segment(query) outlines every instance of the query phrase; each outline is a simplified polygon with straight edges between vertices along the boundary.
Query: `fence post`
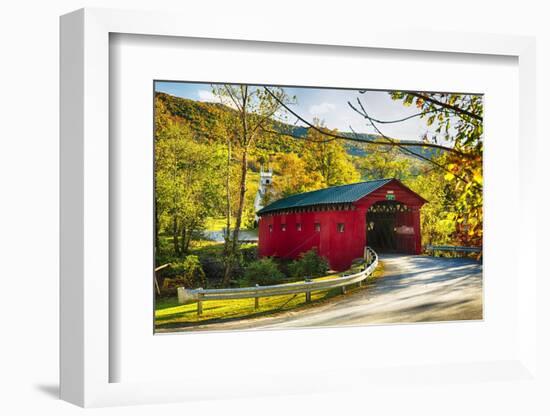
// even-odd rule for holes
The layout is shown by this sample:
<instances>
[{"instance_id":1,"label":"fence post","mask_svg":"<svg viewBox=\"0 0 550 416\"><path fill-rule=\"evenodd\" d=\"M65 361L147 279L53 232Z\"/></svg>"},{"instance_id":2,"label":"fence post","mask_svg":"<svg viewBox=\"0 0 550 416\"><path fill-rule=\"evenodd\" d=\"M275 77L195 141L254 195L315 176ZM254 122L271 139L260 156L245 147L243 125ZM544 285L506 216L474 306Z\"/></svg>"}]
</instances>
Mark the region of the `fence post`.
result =
<instances>
[{"instance_id":1,"label":"fence post","mask_svg":"<svg viewBox=\"0 0 550 416\"><path fill-rule=\"evenodd\" d=\"M346 293L346 286L342 286L341 288L341 292L344 296ZM342 276L343 277L347 276L346 275L345 272Z\"/></svg>"},{"instance_id":2,"label":"fence post","mask_svg":"<svg viewBox=\"0 0 550 416\"><path fill-rule=\"evenodd\" d=\"M203 297L202 293L199 292L197 295L197 315L200 316L202 315L203 309L202 299ZM202 290L202 288L199 288L199 290Z\"/></svg>"},{"instance_id":3,"label":"fence post","mask_svg":"<svg viewBox=\"0 0 550 416\"><path fill-rule=\"evenodd\" d=\"M259 298L257 295L255 298L255 309L258 309L259 307ZM259 288L259 284L256 284L256 288Z\"/></svg>"},{"instance_id":4,"label":"fence post","mask_svg":"<svg viewBox=\"0 0 550 416\"><path fill-rule=\"evenodd\" d=\"M306 289L305 295L305 299L307 303L311 302L311 291L307 290ZM313 281L309 278L305 278L305 283L310 283Z\"/></svg>"}]
</instances>

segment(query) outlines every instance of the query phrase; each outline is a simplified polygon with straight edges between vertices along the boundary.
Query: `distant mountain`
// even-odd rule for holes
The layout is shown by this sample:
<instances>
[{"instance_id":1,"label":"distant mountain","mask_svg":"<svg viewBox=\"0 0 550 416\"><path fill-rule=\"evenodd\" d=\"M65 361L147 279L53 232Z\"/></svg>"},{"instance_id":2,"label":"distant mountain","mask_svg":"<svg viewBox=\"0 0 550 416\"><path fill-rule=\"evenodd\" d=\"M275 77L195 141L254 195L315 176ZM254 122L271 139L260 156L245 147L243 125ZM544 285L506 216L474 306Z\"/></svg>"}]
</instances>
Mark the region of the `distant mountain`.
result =
<instances>
[{"instance_id":1,"label":"distant mountain","mask_svg":"<svg viewBox=\"0 0 550 416\"><path fill-rule=\"evenodd\" d=\"M201 102L174 96L164 93L156 93L156 97L163 103L166 109L174 118L184 120L189 123L192 129L207 137L211 137L217 119L221 112L232 112L236 110L219 103ZM269 143L270 148L276 151L299 152L300 146L296 139L307 137L309 127L292 125L274 119L273 124L274 130L283 134ZM344 143L347 153L353 156L366 156L370 152L365 144L371 141L388 142L382 136L374 134L343 132L338 133L351 139ZM416 154L429 158L435 157L441 154L439 150L418 145L419 146L408 146L407 149ZM403 142L398 139L392 139L397 142ZM413 155L406 155L413 158ZM366 143L361 143L362 139Z\"/></svg>"},{"instance_id":2,"label":"distant mountain","mask_svg":"<svg viewBox=\"0 0 550 416\"><path fill-rule=\"evenodd\" d=\"M420 145L408 146L405 148L411 152L425 158L433 158L441 155L441 150L434 148L427 147ZM348 154L355 156L366 156L369 152L364 144L354 140L355 141L349 141L345 144ZM343 132L342 135L357 139L361 139L371 141L377 141L387 143L388 141L381 136L373 134L366 134L358 133L358 134ZM399 139L391 139L395 142L402 143L407 142ZM415 157L405 150L402 153L411 157Z\"/></svg>"}]
</instances>

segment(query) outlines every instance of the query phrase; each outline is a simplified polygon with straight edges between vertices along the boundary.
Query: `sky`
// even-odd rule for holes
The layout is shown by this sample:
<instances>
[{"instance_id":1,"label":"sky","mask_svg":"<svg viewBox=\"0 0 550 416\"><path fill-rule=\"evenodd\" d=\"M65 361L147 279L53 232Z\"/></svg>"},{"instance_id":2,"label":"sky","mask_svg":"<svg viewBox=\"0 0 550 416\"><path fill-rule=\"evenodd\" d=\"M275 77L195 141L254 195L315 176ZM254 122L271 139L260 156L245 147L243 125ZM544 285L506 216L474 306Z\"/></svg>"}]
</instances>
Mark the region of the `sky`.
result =
<instances>
[{"instance_id":1,"label":"sky","mask_svg":"<svg viewBox=\"0 0 550 416\"><path fill-rule=\"evenodd\" d=\"M358 133L377 133L373 127L368 125L365 119L350 108L348 102L357 103L357 98L360 98L368 114L373 118L380 120L394 120L418 113L418 109L414 106L406 107L399 101L393 101L387 92L368 90L361 95L358 90L302 87L283 87L288 96L296 98L296 102L289 107L307 121L312 122L315 118L323 121L326 127L344 132L354 131ZM162 82L156 81L155 90L188 99L205 102L221 102L212 92L210 83ZM406 121L390 124L377 124L378 127L384 135L403 140L421 140L425 133L429 131L430 137L434 134L433 130L427 127L425 119L415 117ZM305 125L288 112L284 121L290 124Z\"/></svg>"}]
</instances>

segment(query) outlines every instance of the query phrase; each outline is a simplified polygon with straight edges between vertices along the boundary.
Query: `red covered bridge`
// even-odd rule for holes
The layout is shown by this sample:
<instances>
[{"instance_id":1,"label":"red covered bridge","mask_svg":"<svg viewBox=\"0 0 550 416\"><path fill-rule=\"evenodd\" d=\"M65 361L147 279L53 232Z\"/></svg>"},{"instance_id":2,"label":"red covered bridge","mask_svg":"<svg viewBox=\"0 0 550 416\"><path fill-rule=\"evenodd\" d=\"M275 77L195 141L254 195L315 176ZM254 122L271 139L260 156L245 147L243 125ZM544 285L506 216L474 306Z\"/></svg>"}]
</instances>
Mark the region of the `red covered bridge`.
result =
<instances>
[{"instance_id":1,"label":"red covered bridge","mask_svg":"<svg viewBox=\"0 0 550 416\"><path fill-rule=\"evenodd\" d=\"M364 247L368 245L380 252L395 252L417 254L421 252L420 214L419 210L426 200L408 188L396 179L382 179L326 188L315 191L294 195L279 200L258 211L259 221L259 255L293 259L315 247L320 255L327 258L332 269L339 271L348 269L354 259L363 257Z\"/></svg>"}]
</instances>

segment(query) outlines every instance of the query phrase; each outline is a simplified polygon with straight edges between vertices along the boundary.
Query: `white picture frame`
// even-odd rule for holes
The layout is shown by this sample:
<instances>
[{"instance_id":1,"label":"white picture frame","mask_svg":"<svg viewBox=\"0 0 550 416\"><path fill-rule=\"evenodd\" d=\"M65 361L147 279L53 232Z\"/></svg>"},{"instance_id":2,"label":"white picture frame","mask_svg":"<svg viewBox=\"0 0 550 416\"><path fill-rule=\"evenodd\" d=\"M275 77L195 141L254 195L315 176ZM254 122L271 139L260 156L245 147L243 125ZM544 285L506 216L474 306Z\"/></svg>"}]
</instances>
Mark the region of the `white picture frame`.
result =
<instances>
[{"instance_id":1,"label":"white picture frame","mask_svg":"<svg viewBox=\"0 0 550 416\"><path fill-rule=\"evenodd\" d=\"M519 141L531 144L519 148L520 179L519 188L512 190L519 201L521 229L517 245L524 248L536 239L536 217L527 209L534 201L535 183L529 179L535 175L535 43L533 38L502 35L455 33L411 33L392 30L362 30L352 27L331 35L321 28L304 32L290 28L281 33L277 24L267 24L246 34L235 34L230 23L207 28L187 17L171 13L127 11L100 9L83 9L61 17L61 352L61 398L82 407L182 401L199 399L244 397L275 394L328 393L375 384L416 379L425 384L453 380L465 383L480 383L484 380L539 383L536 358L537 338L537 314L536 291L538 274L532 254L518 250L518 260L523 266L517 294L517 353L505 360L463 363L443 362L437 365L419 363L414 369L372 368L366 373L347 368L332 370L323 383L313 374L286 381L271 373L270 382L252 380L226 388L221 381L210 384L207 392L204 388L205 380L199 373L186 381L146 382L111 382L110 365L118 359L110 348L110 310L111 305L109 278L111 264L109 250L110 202L109 111L109 36L117 33L156 36L219 39L255 42L275 42L281 45L290 44L435 52L444 54L501 55L517 58L519 67Z\"/></svg>"}]
</instances>

